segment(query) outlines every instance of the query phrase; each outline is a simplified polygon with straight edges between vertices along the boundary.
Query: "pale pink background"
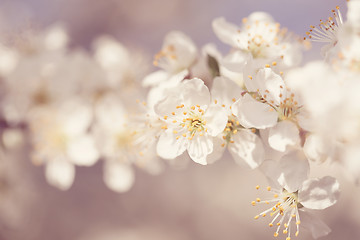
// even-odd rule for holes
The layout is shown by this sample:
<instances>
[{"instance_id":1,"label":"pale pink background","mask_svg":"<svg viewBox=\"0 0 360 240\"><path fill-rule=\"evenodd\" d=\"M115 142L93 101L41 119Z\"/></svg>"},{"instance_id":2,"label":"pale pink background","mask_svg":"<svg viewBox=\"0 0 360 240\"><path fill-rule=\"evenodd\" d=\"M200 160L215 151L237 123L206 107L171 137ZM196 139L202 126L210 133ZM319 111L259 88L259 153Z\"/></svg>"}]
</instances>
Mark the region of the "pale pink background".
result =
<instances>
[{"instance_id":1,"label":"pale pink background","mask_svg":"<svg viewBox=\"0 0 360 240\"><path fill-rule=\"evenodd\" d=\"M267 226L268 220L256 222L253 217L264 209L251 207L250 202L261 194L254 189L255 185L267 186L264 177L257 171L244 170L236 165L229 156L213 165L204 167L191 162L188 168L183 170L175 170L168 167L164 173L155 177L138 170L136 174L136 183L128 193L118 194L108 190L102 180L102 162L90 168L77 168L75 183L69 191L63 192L48 185L45 180L42 167L31 166L26 145L17 153L20 167L25 174L18 177L26 177L31 184L31 204L27 205L23 211L21 227L11 227L1 222L0 240L144 240L207 240L272 239L273 230ZM346 12L345 0L255 0L251 1L235 0L213 1L155 0L0 0L1 21L0 26L5 31L10 31L28 26L44 27L61 20L68 27L72 39L71 46L89 48L92 40L100 34L111 34L128 46L141 48L149 55L155 54L161 46L164 35L171 30L181 30L188 34L198 46L214 41L224 52L229 49L217 40L211 29L211 22L215 17L222 16L235 23L240 23L242 18L254 11L267 11L284 26L302 36L312 24L316 24L329 15L331 9L338 5ZM335 240L360 239L360 209L358 205L360 197L360 189L347 180L337 168L333 167L331 174L340 177L343 193L338 204L324 211L314 211L315 215L323 219L334 231L322 239ZM307 53L305 59L320 59L319 45L315 45L313 51ZM316 167L312 175L319 177L325 174L320 167ZM311 239L308 233L302 232L297 239ZM21 199L26 202L27 198Z\"/></svg>"}]
</instances>

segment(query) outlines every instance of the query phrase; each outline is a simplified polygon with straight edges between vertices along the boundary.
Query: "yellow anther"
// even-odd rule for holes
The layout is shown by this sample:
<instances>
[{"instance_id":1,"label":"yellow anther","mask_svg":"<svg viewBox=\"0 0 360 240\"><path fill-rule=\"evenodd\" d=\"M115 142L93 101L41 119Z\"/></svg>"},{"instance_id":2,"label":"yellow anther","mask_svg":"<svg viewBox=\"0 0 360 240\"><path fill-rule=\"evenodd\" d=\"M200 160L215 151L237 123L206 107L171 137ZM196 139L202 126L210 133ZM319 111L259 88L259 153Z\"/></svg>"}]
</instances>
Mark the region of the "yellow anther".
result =
<instances>
[{"instance_id":1,"label":"yellow anther","mask_svg":"<svg viewBox=\"0 0 360 240\"><path fill-rule=\"evenodd\" d=\"M287 230L283 230L283 234L287 234L289 232Z\"/></svg>"},{"instance_id":2,"label":"yellow anther","mask_svg":"<svg viewBox=\"0 0 360 240\"><path fill-rule=\"evenodd\" d=\"M269 185L267 188L267 191L271 191L271 187Z\"/></svg>"},{"instance_id":3,"label":"yellow anther","mask_svg":"<svg viewBox=\"0 0 360 240\"><path fill-rule=\"evenodd\" d=\"M215 99L214 102L216 105L218 101Z\"/></svg>"},{"instance_id":4,"label":"yellow anther","mask_svg":"<svg viewBox=\"0 0 360 240\"><path fill-rule=\"evenodd\" d=\"M250 75L247 76L249 77L247 78L252 79L252 76Z\"/></svg>"},{"instance_id":5,"label":"yellow anther","mask_svg":"<svg viewBox=\"0 0 360 240\"><path fill-rule=\"evenodd\" d=\"M273 227L273 224L271 223L269 223L269 227Z\"/></svg>"},{"instance_id":6,"label":"yellow anther","mask_svg":"<svg viewBox=\"0 0 360 240\"><path fill-rule=\"evenodd\" d=\"M255 206L257 204L255 203L257 202L253 201L251 202L252 206Z\"/></svg>"},{"instance_id":7,"label":"yellow anther","mask_svg":"<svg viewBox=\"0 0 360 240\"><path fill-rule=\"evenodd\" d=\"M285 222L284 224L284 227L287 228L288 228L288 226Z\"/></svg>"},{"instance_id":8,"label":"yellow anther","mask_svg":"<svg viewBox=\"0 0 360 240\"><path fill-rule=\"evenodd\" d=\"M299 231L296 231L295 236L297 237L299 235Z\"/></svg>"},{"instance_id":9,"label":"yellow anther","mask_svg":"<svg viewBox=\"0 0 360 240\"><path fill-rule=\"evenodd\" d=\"M278 226L282 225L278 222L277 225Z\"/></svg>"},{"instance_id":10,"label":"yellow anther","mask_svg":"<svg viewBox=\"0 0 360 240\"><path fill-rule=\"evenodd\" d=\"M168 116L166 114L164 117L164 120L167 120Z\"/></svg>"},{"instance_id":11,"label":"yellow anther","mask_svg":"<svg viewBox=\"0 0 360 240\"><path fill-rule=\"evenodd\" d=\"M237 100L234 98L231 100L234 102Z\"/></svg>"},{"instance_id":12,"label":"yellow anther","mask_svg":"<svg viewBox=\"0 0 360 240\"><path fill-rule=\"evenodd\" d=\"M192 136L188 138L188 140L192 140L194 138Z\"/></svg>"},{"instance_id":13,"label":"yellow anther","mask_svg":"<svg viewBox=\"0 0 360 240\"><path fill-rule=\"evenodd\" d=\"M173 115L175 115L175 112L170 113Z\"/></svg>"},{"instance_id":14,"label":"yellow anther","mask_svg":"<svg viewBox=\"0 0 360 240\"><path fill-rule=\"evenodd\" d=\"M175 123L178 121L174 120L171 122Z\"/></svg>"},{"instance_id":15,"label":"yellow anther","mask_svg":"<svg viewBox=\"0 0 360 240\"><path fill-rule=\"evenodd\" d=\"M278 233L276 231L274 234L274 237L278 237Z\"/></svg>"},{"instance_id":16,"label":"yellow anther","mask_svg":"<svg viewBox=\"0 0 360 240\"><path fill-rule=\"evenodd\" d=\"M232 141L231 139L230 143L234 143L233 139Z\"/></svg>"},{"instance_id":17,"label":"yellow anther","mask_svg":"<svg viewBox=\"0 0 360 240\"><path fill-rule=\"evenodd\" d=\"M177 140L181 137L179 136L177 136L176 139Z\"/></svg>"},{"instance_id":18,"label":"yellow anther","mask_svg":"<svg viewBox=\"0 0 360 240\"><path fill-rule=\"evenodd\" d=\"M186 133L183 133L182 136L185 137L186 137Z\"/></svg>"},{"instance_id":19,"label":"yellow anther","mask_svg":"<svg viewBox=\"0 0 360 240\"><path fill-rule=\"evenodd\" d=\"M266 213L265 212L262 216L262 217L266 217Z\"/></svg>"},{"instance_id":20,"label":"yellow anther","mask_svg":"<svg viewBox=\"0 0 360 240\"><path fill-rule=\"evenodd\" d=\"M204 136L204 133L200 133L199 136Z\"/></svg>"},{"instance_id":21,"label":"yellow anther","mask_svg":"<svg viewBox=\"0 0 360 240\"><path fill-rule=\"evenodd\" d=\"M236 125L240 125L240 122L238 121L236 121Z\"/></svg>"},{"instance_id":22,"label":"yellow anther","mask_svg":"<svg viewBox=\"0 0 360 240\"><path fill-rule=\"evenodd\" d=\"M270 68L270 65L268 64L265 65L266 68Z\"/></svg>"},{"instance_id":23,"label":"yellow anther","mask_svg":"<svg viewBox=\"0 0 360 240\"><path fill-rule=\"evenodd\" d=\"M185 111L182 113L185 115L188 113Z\"/></svg>"},{"instance_id":24,"label":"yellow anther","mask_svg":"<svg viewBox=\"0 0 360 240\"><path fill-rule=\"evenodd\" d=\"M278 194L274 194L274 198L278 198Z\"/></svg>"},{"instance_id":25,"label":"yellow anther","mask_svg":"<svg viewBox=\"0 0 360 240\"><path fill-rule=\"evenodd\" d=\"M256 219L260 218L259 217L259 215L257 215L253 218Z\"/></svg>"},{"instance_id":26,"label":"yellow anther","mask_svg":"<svg viewBox=\"0 0 360 240\"><path fill-rule=\"evenodd\" d=\"M232 126L232 123L227 123L227 127L228 125L229 127Z\"/></svg>"},{"instance_id":27,"label":"yellow anther","mask_svg":"<svg viewBox=\"0 0 360 240\"><path fill-rule=\"evenodd\" d=\"M260 198L256 198L256 201L259 202L262 200Z\"/></svg>"},{"instance_id":28,"label":"yellow anther","mask_svg":"<svg viewBox=\"0 0 360 240\"><path fill-rule=\"evenodd\" d=\"M225 141L226 137L226 136L222 136L222 137Z\"/></svg>"},{"instance_id":29,"label":"yellow anther","mask_svg":"<svg viewBox=\"0 0 360 240\"><path fill-rule=\"evenodd\" d=\"M291 238L289 237L287 237L286 240L291 240Z\"/></svg>"},{"instance_id":30,"label":"yellow anther","mask_svg":"<svg viewBox=\"0 0 360 240\"><path fill-rule=\"evenodd\" d=\"M222 103L222 107L225 107L224 103L223 105Z\"/></svg>"},{"instance_id":31,"label":"yellow anther","mask_svg":"<svg viewBox=\"0 0 360 240\"><path fill-rule=\"evenodd\" d=\"M294 218L297 216L294 214L290 215Z\"/></svg>"},{"instance_id":32,"label":"yellow anther","mask_svg":"<svg viewBox=\"0 0 360 240\"><path fill-rule=\"evenodd\" d=\"M224 142L222 145L221 143L221 147L225 147L225 146Z\"/></svg>"},{"instance_id":33,"label":"yellow anther","mask_svg":"<svg viewBox=\"0 0 360 240\"><path fill-rule=\"evenodd\" d=\"M238 130L236 128L233 132L233 134L236 134Z\"/></svg>"},{"instance_id":34,"label":"yellow anther","mask_svg":"<svg viewBox=\"0 0 360 240\"><path fill-rule=\"evenodd\" d=\"M301 223L302 222L298 221L297 220L296 225L300 225Z\"/></svg>"},{"instance_id":35,"label":"yellow anther","mask_svg":"<svg viewBox=\"0 0 360 240\"><path fill-rule=\"evenodd\" d=\"M195 106L192 106L191 109L194 110L195 110Z\"/></svg>"},{"instance_id":36,"label":"yellow anther","mask_svg":"<svg viewBox=\"0 0 360 240\"><path fill-rule=\"evenodd\" d=\"M173 130L173 133L175 134L179 133L175 130Z\"/></svg>"},{"instance_id":37,"label":"yellow anther","mask_svg":"<svg viewBox=\"0 0 360 240\"><path fill-rule=\"evenodd\" d=\"M273 206L272 211L276 211L276 207L274 207Z\"/></svg>"},{"instance_id":38,"label":"yellow anther","mask_svg":"<svg viewBox=\"0 0 360 240\"><path fill-rule=\"evenodd\" d=\"M255 187L256 189L257 190L261 187L258 185Z\"/></svg>"},{"instance_id":39,"label":"yellow anther","mask_svg":"<svg viewBox=\"0 0 360 240\"><path fill-rule=\"evenodd\" d=\"M196 107L200 108L200 105L196 105Z\"/></svg>"},{"instance_id":40,"label":"yellow anther","mask_svg":"<svg viewBox=\"0 0 360 240\"><path fill-rule=\"evenodd\" d=\"M271 63L273 64L271 65L276 66L277 64L277 62L275 61Z\"/></svg>"},{"instance_id":41,"label":"yellow anther","mask_svg":"<svg viewBox=\"0 0 360 240\"><path fill-rule=\"evenodd\" d=\"M167 129L168 127L165 125L160 128L164 129Z\"/></svg>"}]
</instances>

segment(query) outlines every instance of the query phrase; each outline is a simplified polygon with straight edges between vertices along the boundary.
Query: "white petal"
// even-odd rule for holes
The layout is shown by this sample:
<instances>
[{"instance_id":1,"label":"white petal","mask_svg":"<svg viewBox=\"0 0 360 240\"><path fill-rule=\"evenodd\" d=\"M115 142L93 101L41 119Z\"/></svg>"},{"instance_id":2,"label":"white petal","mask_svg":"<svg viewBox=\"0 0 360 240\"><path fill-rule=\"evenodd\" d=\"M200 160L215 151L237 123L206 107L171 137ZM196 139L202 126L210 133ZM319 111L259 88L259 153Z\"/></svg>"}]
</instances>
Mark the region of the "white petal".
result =
<instances>
[{"instance_id":1,"label":"white petal","mask_svg":"<svg viewBox=\"0 0 360 240\"><path fill-rule=\"evenodd\" d=\"M278 179L281 173L279 168L278 166L278 162L275 162L277 161L267 159L261 164L259 168L261 172L263 172L267 179L271 187L279 191L283 189L283 188L278 181Z\"/></svg>"},{"instance_id":2,"label":"white petal","mask_svg":"<svg viewBox=\"0 0 360 240\"><path fill-rule=\"evenodd\" d=\"M244 129L239 131L235 134L234 134L232 139L235 143L229 143L228 148L231 154L234 159L239 165L244 166L244 165L253 169L259 166L263 161L265 157L263 145L261 139L255 134L249 130Z\"/></svg>"},{"instance_id":3,"label":"white petal","mask_svg":"<svg viewBox=\"0 0 360 240\"><path fill-rule=\"evenodd\" d=\"M270 68L262 68L264 69L260 69L253 80L256 81L256 85L257 85L259 89L261 94L268 102L273 101L277 105L279 105L280 101L280 96L284 91L284 82L282 78L280 76L273 72L274 71Z\"/></svg>"},{"instance_id":4,"label":"white petal","mask_svg":"<svg viewBox=\"0 0 360 240\"><path fill-rule=\"evenodd\" d=\"M226 21L224 18L215 18L217 19L213 20L212 25L213 30L219 39L223 42L230 45L230 46L235 47L237 46L237 41L236 36L238 32L238 27L235 25Z\"/></svg>"},{"instance_id":5,"label":"white petal","mask_svg":"<svg viewBox=\"0 0 360 240\"><path fill-rule=\"evenodd\" d=\"M300 227L302 227L308 229L311 233L313 238L315 239L328 235L331 231L331 229L321 220L312 214L310 214L300 209L299 213L301 222Z\"/></svg>"},{"instance_id":6,"label":"white petal","mask_svg":"<svg viewBox=\"0 0 360 240\"><path fill-rule=\"evenodd\" d=\"M147 100L147 106L152 109L156 104L166 97L166 93L167 93L169 89L173 89L178 86L181 81L189 74L189 70L184 70L174 75L168 75L168 77L166 81L162 82L158 85L156 87L152 87L148 93ZM178 90L177 93L179 92Z\"/></svg>"},{"instance_id":7,"label":"white petal","mask_svg":"<svg viewBox=\"0 0 360 240\"><path fill-rule=\"evenodd\" d=\"M240 124L246 128L255 128L262 129L274 126L277 122L278 116L277 112L267 104L259 102L252 98L249 94L245 94L245 96L234 103L232 107L233 114L237 116Z\"/></svg>"},{"instance_id":8,"label":"white petal","mask_svg":"<svg viewBox=\"0 0 360 240\"><path fill-rule=\"evenodd\" d=\"M206 162L209 164L211 164L220 159L223 155L226 148L226 141L221 137L224 135L220 134L219 136L213 138L213 150L206 158Z\"/></svg>"},{"instance_id":9,"label":"white petal","mask_svg":"<svg viewBox=\"0 0 360 240\"><path fill-rule=\"evenodd\" d=\"M131 165L124 163L116 161L110 160L111 161L106 161L104 165L104 181L107 186L112 190L118 192L125 192L129 190L132 186L134 182L134 173L132 168Z\"/></svg>"},{"instance_id":10,"label":"white petal","mask_svg":"<svg viewBox=\"0 0 360 240\"><path fill-rule=\"evenodd\" d=\"M183 81L183 86L181 90L180 94L183 95L184 104L189 107L194 105L197 104L201 106L205 106L207 107L210 103L210 94L209 90L201 79L197 78L193 78L193 79Z\"/></svg>"},{"instance_id":11,"label":"white petal","mask_svg":"<svg viewBox=\"0 0 360 240\"><path fill-rule=\"evenodd\" d=\"M325 141L320 135L316 134L312 134L308 136L307 137L303 148L305 154L309 160L314 161L321 163L325 161L331 154L332 150L330 142Z\"/></svg>"},{"instance_id":12,"label":"white petal","mask_svg":"<svg viewBox=\"0 0 360 240\"><path fill-rule=\"evenodd\" d=\"M189 144L187 149L190 157L193 161L200 164L205 165L207 164L206 158L213 150L213 144L212 139L211 137L203 136L196 136L191 140L190 139Z\"/></svg>"},{"instance_id":13,"label":"white petal","mask_svg":"<svg viewBox=\"0 0 360 240\"><path fill-rule=\"evenodd\" d=\"M63 118L64 128L64 130L67 134L72 135L77 135L77 134L85 132L89 126L91 122L92 118L92 112L90 106L88 106L76 100L72 101L70 101L64 104L60 109L60 117Z\"/></svg>"},{"instance_id":14,"label":"white petal","mask_svg":"<svg viewBox=\"0 0 360 240\"><path fill-rule=\"evenodd\" d=\"M227 111L222 107L218 105L213 104L207 109L205 115L204 113L204 118L206 121L206 127L208 130L208 134L212 136L216 136L222 132L224 130L227 123L228 119Z\"/></svg>"},{"instance_id":15,"label":"white petal","mask_svg":"<svg viewBox=\"0 0 360 240\"><path fill-rule=\"evenodd\" d=\"M242 91L241 87L234 82L224 77L216 77L213 81L211 92L212 99L217 101L219 105L220 105L224 104L227 108L231 106L233 103L233 99L238 99L241 95Z\"/></svg>"},{"instance_id":16,"label":"white petal","mask_svg":"<svg viewBox=\"0 0 360 240\"><path fill-rule=\"evenodd\" d=\"M332 177L327 176L320 179L310 179L304 182L301 191L299 191L299 199L302 205L307 208L312 209L324 209L331 206L336 203L339 197L340 192L339 185L338 181Z\"/></svg>"},{"instance_id":17,"label":"white petal","mask_svg":"<svg viewBox=\"0 0 360 240\"><path fill-rule=\"evenodd\" d=\"M281 173L278 179L279 183L290 192L295 192L300 189L304 181L308 178L310 167L307 159L301 150L295 150L287 154L282 157L279 162L279 169Z\"/></svg>"},{"instance_id":18,"label":"white petal","mask_svg":"<svg viewBox=\"0 0 360 240\"><path fill-rule=\"evenodd\" d=\"M62 190L68 190L71 186L74 180L75 174L75 168L73 164L69 162L64 159L59 159L55 160L48 161L45 167L45 175L47 180L49 184L58 188Z\"/></svg>"},{"instance_id":19,"label":"white petal","mask_svg":"<svg viewBox=\"0 0 360 240\"><path fill-rule=\"evenodd\" d=\"M161 70L157 71L156 71L152 73L151 73L144 78L142 84L144 87L155 86L165 81L169 78L169 74L165 71Z\"/></svg>"},{"instance_id":20,"label":"white petal","mask_svg":"<svg viewBox=\"0 0 360 240\"><path fill-rule=\"evenodd\" d=\"M232 72L243 73L243 69L245 66L247 62L251 57L250 58L250 53L244 53L244 52L239 50L235 50L227 55L223 58L221 59L220 64L223 67Z\"/></svg>"},{"instance_id":21,"label":"white petal","mask_svg":"<svg viewBox=\"0 0 360 240\"><path fill-rule=\"evenodd\" d=\"M124 129L127 117L127 113L124 107L120 101L119 100L118 96L114 94L107 94L106 96L102 98L96 103L95 110L95 116L97 121L103 128L108 129L114 130L114 128L119 129Z\"/></svg>"},{"instance_id":22,"label":"white petal","mask_svg":"<svg viewBox=\"0 0 360 240\"><path fill-rule=\"evenodd\" d=\"M277 124L277 125L270 129L268 141L270 146L274 149L281 152L285 152L289 146L295 146L300 144L300 140L299 131L297 127L293 122L289 121L282 121Z\"/></svg>"},{"instance_id":23,"label":"white petal","mask_svg":"<svg viewBox=\"0 0 360 240\"><path fill-rule=\"evenodd\" d=\"M99 153L95 145L94 139L89 135L84 135L72 140L68 147L67 152L68 155L71 161L75 164L81 166L90 166L96 163L96 162L99 158Z\"/></svg>"},{"instance_id":24,"label":"white petal","mask_svg":"<svg viewBox=\"0 0 360 240\"><path fill-rule=\"evenodd\" d=\"M171 129L169 129L166 131L161 135L157 144L157 153L161 158L168 159L173 159L182 154L186 149L187 143L187 139L183 137L180 137L177 141Z\"/></svg>"}]
</instances>

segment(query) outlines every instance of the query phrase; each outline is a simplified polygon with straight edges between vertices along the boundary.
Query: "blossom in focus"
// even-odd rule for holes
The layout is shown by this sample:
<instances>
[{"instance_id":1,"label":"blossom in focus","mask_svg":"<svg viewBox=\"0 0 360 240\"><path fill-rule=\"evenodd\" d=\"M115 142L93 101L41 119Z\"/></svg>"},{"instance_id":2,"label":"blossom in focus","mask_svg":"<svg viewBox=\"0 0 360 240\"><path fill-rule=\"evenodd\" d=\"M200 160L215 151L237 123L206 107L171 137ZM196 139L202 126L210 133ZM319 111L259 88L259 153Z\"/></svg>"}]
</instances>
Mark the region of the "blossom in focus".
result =
<instances>
[{"instance_id":1,"label":"blossom in focus","mask_svg":"<svg viewBox=\"0 0 360 240\"><path fill-rule=\"evenodd\" d=\"M273 198L262 200L259 198L252 202L253 207L262 202L271 207L255 216L255 219L269 215L272 219L268 227L276 226L276 230L273 236L278 237L281 229L283 234L287 236L287 240L291 239L292 231L296 232L292 235L299 236L301 226L311 231L313 237L318 238L326 235L331 231L328 226L308 212L309 209L321 210L329 207L333 205L337 202L339 195L339 183L335 178L327 176L322 178L308 179L309 166L305 157L300 151L294 151L287 155L277 162L270 160L265 161L261 167L262 170L269 180L271 186L267 186L267 190L273 194ZM261 188L257 185L256 189Z\"/></svg>"},{"instance_id":2,"label":"blossom in focus","mask_svg":"<svg viewBox=\"0 0 360 240\"><path fill-rule=\"evenodd\" d=\"M206 156L213 152L213 138L223 131L227 122L227 116L225 111L221 106L211 103L210 93L202 80L195 78L196 79L186 80L180 83L177 87L167 90L163 99L155 105L155 111L164 122L163 129L167 129L160 136L157 146L157 152L159 156L165 159L173 159L180 155L186 150L189 154L190 158L194 161L201 164L206 165Z\"/></svg>"}]
</instances>

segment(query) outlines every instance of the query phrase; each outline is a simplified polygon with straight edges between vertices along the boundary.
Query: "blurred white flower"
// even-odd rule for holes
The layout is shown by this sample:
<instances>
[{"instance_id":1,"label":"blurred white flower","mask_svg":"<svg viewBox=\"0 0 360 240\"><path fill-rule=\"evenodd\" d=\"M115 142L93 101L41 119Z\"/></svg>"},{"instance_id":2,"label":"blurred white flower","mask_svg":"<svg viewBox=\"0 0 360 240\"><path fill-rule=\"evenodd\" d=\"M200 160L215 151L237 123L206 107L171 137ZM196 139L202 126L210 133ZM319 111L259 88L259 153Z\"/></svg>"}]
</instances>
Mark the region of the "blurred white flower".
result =
<instances>
[{"instance_id":1,"label":"blurred white flower","mask_svg":"<svg viewBox=\"0 0 360 240\"><path fill-rule=\"evenodd\" d=\"M188 36L181 32L176 31L172 31L166 35L163 45L162 49L159 53L155 55L154 65L159 67L163 69L152 73L145 77L143 81L143 87L151 86L153 87L170 80L174 76L176 80L176 75L183 75L185 76L189 74L189 70L195 62L197 58L197 49L194 43Z\"/></svg>"},{"instance_id":2,"label":"blurred white flower","mask_svg":"<svg viewBox=\"0 0 360 240\"><path fill-rule=\"evenodd\" d=\"M127 110L115 94L108 94L98 101L95 108L96 118L92 131L94 135L101 154L105 161L104 166L104 180L108 187L113 190L119 192L124 192L130 189L134 182L134 173L133 166L134 164L153 174L158 174L161 170L161 165L155 151L156 141L161 129L161 122L158 118L152 119L150 115L141 114L141 116L133 117Z\"/></svg>"},{"instance_id":3,"label":"blurred white flower","mask_svg":"<svg viewBox=\"0 0 360 240\"><path fill-rule=\"evenodd\" d=\"M95 146L95 142L91 135L87 132L92 120L92 112L90 107L80 100L71 99L55 109L47 107L34 109L29 120L29 125L31 133L31 141L33 145L33 151L32 155L34 164L45 164L45 170L47 180L50 184L66 191L73 183L75 175L75 169L74 165L83 166L91 166L98 160L99 154Z\"/></svg>"}]
</instances>

